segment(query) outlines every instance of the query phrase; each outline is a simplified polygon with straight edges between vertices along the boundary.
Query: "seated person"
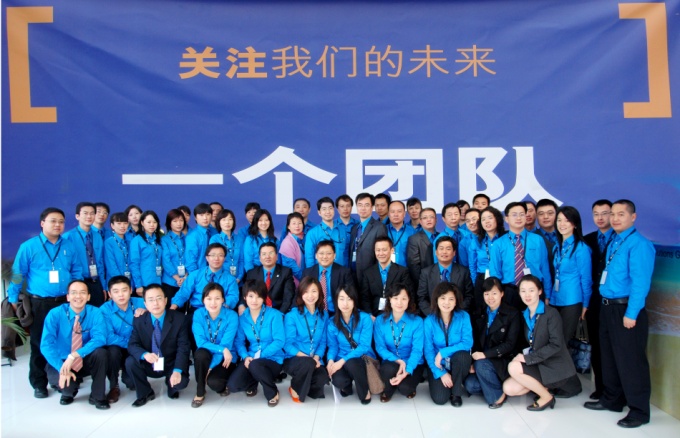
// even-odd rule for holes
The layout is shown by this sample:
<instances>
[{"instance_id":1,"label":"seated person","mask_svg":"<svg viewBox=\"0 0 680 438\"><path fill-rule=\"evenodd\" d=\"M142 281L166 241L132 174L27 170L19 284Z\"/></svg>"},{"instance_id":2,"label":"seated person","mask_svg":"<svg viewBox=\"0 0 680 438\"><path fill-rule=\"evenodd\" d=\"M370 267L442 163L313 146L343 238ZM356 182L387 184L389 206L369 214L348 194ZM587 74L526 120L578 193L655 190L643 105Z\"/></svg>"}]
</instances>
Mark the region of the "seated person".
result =
<instances>
[{"instance_id":1,"label":"seated person","mask_svg":"<svg viewBox=\"0 0 680 438\"><path fill-rule=\"evenodd\" d=\"M354 284L353 276L350 269L335 262L336 256L334 242L330 240L322 240L317 244L315 254L316 264L305 269L303 273L303 277L308 276L318 279L321 285L321 292L323 297L324 309L328 311L329 317L334 315L336 309L333 307L334 299L333 294L341 286L347 284Z\"/></svg>"},{"instance_id":2,"label":"seated person","mask_svg":"<svg viewBox=\"0 0 680 438\"><path fill-rule=\"evenodd\" d=\"M259 250L259 257L260 265L249 270L246 275L246 280L259 280L264 282L267 292L265 305L272 307L285 314L292 306L295 293L295 287L294 278L291 269L276 262L278 258L276 244L272 242L267 242L262 244ZM246 307L242 303L238 306L240 315Z\"/></svg>"},{"instance_id":3,"label":"seated person","mask_svg":"<svg viewBox=\"0 0 680 438\"><path fill-rule=\"evenodd\" d=\"M45 320L40 346L41 352L47 360L46 370L49 382L52 386L60 388L62 392L60 405L68 405L72 403L78 391L79 382L87 375L92 375L92 383L89 401L98 409L110 409L105 393L105 388L107 365L107 354L103 347L106 343L106 325L99 309L86 303L91 299L87 284L81 280L73 280L68 286L67 303L62 304L49 312Z\"/></svg>"}]
</instances>

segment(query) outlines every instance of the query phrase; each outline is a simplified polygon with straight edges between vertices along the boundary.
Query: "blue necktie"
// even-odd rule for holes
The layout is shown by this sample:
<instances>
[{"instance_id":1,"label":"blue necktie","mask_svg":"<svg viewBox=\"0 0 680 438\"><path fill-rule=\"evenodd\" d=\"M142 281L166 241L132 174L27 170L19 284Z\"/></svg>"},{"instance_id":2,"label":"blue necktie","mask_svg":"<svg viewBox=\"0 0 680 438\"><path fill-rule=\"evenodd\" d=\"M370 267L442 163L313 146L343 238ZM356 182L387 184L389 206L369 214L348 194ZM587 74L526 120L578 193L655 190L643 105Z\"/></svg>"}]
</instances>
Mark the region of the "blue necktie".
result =
<instances>
[{"instance_id":1,"label":"blue necktie","mask_svg":"<svg viewBox=\"0 0 680 438\"><path fill-rule=\"evenodd\" d=\"M93 245L91 232L86 233L86 242L85 240L86 251L88 258L88 263L90 266L96 264ZM94 276L93 279L97 279L97 276Z\"/></svg>"},{"instance_id":2,"label":"blue necktie","mask_svg":"<svg viewBox=\"0 0 680 438\"><path fill-rule=\"evenodd\" d=\"M448 269L444 269L441 274L441 281L446 282L450 281L449 280L449 271Z\"/></svg>"},{"instance_id":3,"label":"blue necktie","mask_svg":"<svg viewBox=\"0 0 680 438\"><path fill-rule=\"evenodd\" d=\"M601 254L604 253L606 245L605 238L603 234L599 234L601 235L598 235L598 243L599 249Z\"/></svg>"},{"instance_id":4,"label":"blue necktie","mask_svg":"<svg viewBox=\"0 0 680 438\"><path fill-rule=\"evenodd\" d=\"M160 321L156 320L154 323L154 328L152 336L152 353L160 357L162 356L160 348L161 340L161 334Z\"/></svg>"}]
</instances>

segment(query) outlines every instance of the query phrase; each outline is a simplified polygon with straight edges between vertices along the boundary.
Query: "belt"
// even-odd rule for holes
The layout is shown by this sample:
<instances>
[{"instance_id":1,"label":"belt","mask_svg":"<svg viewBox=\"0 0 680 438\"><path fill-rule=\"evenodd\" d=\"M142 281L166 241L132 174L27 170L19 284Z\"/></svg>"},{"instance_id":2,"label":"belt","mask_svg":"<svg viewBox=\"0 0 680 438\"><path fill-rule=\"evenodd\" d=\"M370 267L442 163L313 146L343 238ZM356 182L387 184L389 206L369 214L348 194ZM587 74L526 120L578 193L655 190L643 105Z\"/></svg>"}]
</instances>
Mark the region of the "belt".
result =
<instances>
[{"instance_id":1,"label":"belt","mask_svg":"<svg viewBox=\"0 0 680 438\"><path fill-rule=\"evenodd\" d=\"M602 300L602 304L608 306L608 305L619 304L627 304L629 300L628 297L622 298L612 299L604 298L603 296Z\"/></svg>"},{"instance_id":2,"label":"belt","mask_svg":"<svg viewBox=\"0 0 680 438\"><path fill-rule=\"evenodd\" d=\"M96 280L92 278L84 278L83 281L84 282L88 284L94 284L98 282L100 280L96 279Z\"/></svg>"},{"instance_id":3,"label":"belt","mask_svg":"<svg viewBox=\"0 0 680 438\"><path fill-rule=\"evenodd\" d=\"M66 302L66 296L54 297L44 297L32 294L29 294L29 297L32 299L44 301L65 302Z\"/></svg>"}]
</instances>

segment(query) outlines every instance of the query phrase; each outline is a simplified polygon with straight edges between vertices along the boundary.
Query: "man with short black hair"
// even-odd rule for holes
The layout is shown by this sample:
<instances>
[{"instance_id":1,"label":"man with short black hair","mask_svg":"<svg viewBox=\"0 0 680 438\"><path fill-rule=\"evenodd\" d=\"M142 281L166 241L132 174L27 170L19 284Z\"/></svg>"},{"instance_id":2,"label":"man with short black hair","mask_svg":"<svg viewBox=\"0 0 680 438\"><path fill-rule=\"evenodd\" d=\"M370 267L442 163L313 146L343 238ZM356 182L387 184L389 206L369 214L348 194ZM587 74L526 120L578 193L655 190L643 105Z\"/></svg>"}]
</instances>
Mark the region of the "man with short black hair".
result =
<instances>
[{"instance_id":1,"label":"man with short black hair","mask_svg":"<svg viewBox=\"0 0 680 438\"><path fill-rule=\"evenodd\" d=\"M194 216L197 226L186 236L185 251L185 266L187 274L207 266L207 262L204 255L209 243L211 237L216 234L216 229L210 228L213 212L209 204L203 203L199 203L194 209Z\"/></svg>"},{"instance_id":2,"label":"man with short black hair","mask_svg":"<svg viewBox=\"0 0 680 438\"><path fill-rule=\"evenodd\" d=\"M405 284L411 301L415 299L414 289L407 268L396 263L392 263L391 258L393 246L390 238L386 236L376 238L374 246L377 263L363 271L364 272L360 292L362 310L370 314L374 317L378 316L384 310L387 299L385 293L393 284Z\"/></svg>"},{"instance_id":3,"label":"man with short black hair","mask_svg":"<svg viewBox=\"0 0 680 438\"><path fill-rule=\"evenodd\" d=\"M355 276L357 284L361 284L364 270L375 263L374 243L376 238L387 235L385 225L372 217L372 213L375 199L370 193L361 193L356 196L356 204L360 222L353 227L350 236L349 260L351 268Z\"/></svg>"},{"instance_id":4,"label":"man with short black hair","mask_svg":"<svg viewBox=\"0 0 680 438\"><path fill-rule=\"evenodd\" d=\"M109 215L110 211L108 204L101 202L95 202L95 217L94 222L92 226L95 231L99 233L102 238L104 242L110 237L112 236L113 232L105 226Z\"/></svg>"},{"instance_id":5,"label":"man with short black hair","mask_svg":"<svg viewBox=\"0 0 680 438\"><path fill-rule=\"evenodd\" d=\"M482 210L486 208L490 205L490 197L483 193L477 193L473 198L473 203L472 207L477 209L481 211Z\"/></svg>"},{"instance_id":6,"label":"man with short black hair","mask_svg":"<svg viewBox=\"0 0 680 438\"><path fill-rule=\"evenodd\" d=\"M526 206L527 210L526 215L526 222L525 229L530 232L533 232L537 230L536 219L536 204L530 200L526 200L522 202L524 202Z\"/></svg>"},{"instance_id":7,"label":"man with short black hair","mask_svg":"<svg viewBox=\"0 0 680 438\"><path fill-rule=\"evenodd\" d=\"M412 197L407 200L406 205L406 209L409 215L410 221L406 224L413 228L415 233L421 230L422 228L420 224L420 215L422 208L422 204L419 198L415 197Z\"/></svg>"},{"instance_id":8,"label":"man with short black hair","mask_svg":"<svg viewBox=\"0 0 680 438\"><path fill-rule=\"evenodd\" d=\"M258 202L248 202L245 207L244 211L247 223L246 225L238 229L236 233L237 243L242 244L248 234L248 231L253 219L256 212L262 208Z\"/></svg>"},{"instance_id":9,"label":"man with short black hair","mask_svg":"<svg viewBox=\"0 0 680 438\"><path fill-rule=\"evenodd\" d=\"M343 223L338 220L334 220L335 208L333 200L328 197L323 197L317 201L317 207L318 213L322 220L319 224L314 227L305 235L304 244L305 267L312 267L316 262L315 257L316 247L319 242L323 240L332 240L335 246L336 258L335 262L344 266L347 264L347 250L348 242L346 229Z\"/></svg>"},{"instance_id":10,"label":"man with short black hair","mask_svg":"<svg viewBox=\"0 0 680 438\"><path fill-rule=\"evenodd\" d=\"M549 243L550 254L552 254L552 249L558 242L557 237L557 233L555 225L556 221L557 204L552 199L540 199L536 205L536 215L538 220L539 228L534 232L540 235L547 239Z\"/></svg>"},{"instance_id":11,"label":"man with short black hair","mask_svg":"<svg viewBox=\"0 0 680 438\"><path fill-rule=\"evenodd\" d=\"M391 201L391 196L386 193L380 193L375 196L375 203L374 208L379 220L386 225L389 223L389 205Z\"/></svg>"},{"instance_id":12,"label":"man with short black hair","mask_svg":"<svg viewBox=\"0 0 680 438\"><path fill-rule=\"evenodd\" d=\"M209 204L210 207L212 211L211 221L210 226L216 230L216 220L217 216L224 208L220 202L214 201Z\"/></svg>"},{"instance_id":13,"label":"man with short black hair","mask_svg":"<svg viewBox=\"0 0 680 438\"><path fill-rule=\"evenodd\" d=\"M396 263L402 266L406 267L408 262L408 240L415 232L413 228L404 223L406 211L403 201L394 200L389 204L389 223L386 225L388 237L392 240L393 248L393 253L392 262Z\"/></svg>"},{"instance_id":14,"label":"man with short black hair","mask_svg":"<svg viewBox=\"0 0 680 438\"><path fill-rule=\"evenodd\" d=\"M297 212L301 214L303 218L304 226L303 230L305 234L313 228L316 224L308 220L308 216L311 210L311 205L309 200L305 198L298 198L294 200L294 212Z\"/></svg>"},{"instance_id":15,"label":"man with short black hair","mask_svg":"<svg viewBox=\"0 0 680 438\"><path fill-rule=\"evenodd\" d=\"M326 305L325 306L331 316L335 313L333 298L339 287L346 285L354 285L354 281L352 273L350 269L335 262L335 246L333 242L329 240L322 240L317 244L315 254L316 264L305 269L303 273L303 277L309 276L319 280L322 288L320 292Z\"/></svg>"},{"instance_id":16,"label":"man with short black hair","mask_svg":"<svg viewBox=\"0 0 680 438\"><path fill-rule=\"evenodd\" d=\"M447 203L442 210L442 218L446 226L442 232L435 238L434 245L435 249L437 240L446 236L450 237L455 240L458 248L463 237L462 232L458 229L461 212L457 204L453 203ZM454 260L456 264L460 264L460 258L457 250ZM434 262L437 263L436 250L434 256Z\"/></svg>"},{"instance_id":17,"label":"man with short black hair","mask_svg":"<svg viewBox=\"0 0 680 438\"><path fill-rule=\"evenodd\" d=\"M354 205L354 202L350 196L346 194L341 194L343 195L338 196L335 203L340 221L345 225L348 239L351 232L352 227L359 222L355 217L351 216L352 209Z\"/></svg>"},{"instance_id":18,"label":"man with short black hair","mask_svg":"<svg viewBox=\"0 0 680 438\"><path fill-rule=\"evenodd\" d=\"M264 281L267 287L268 293L267 300L265 304L278 310L285 314L294 306L295 287L292 270L289 268L277 263L278 256L276 244L273 242L265 242L260 246L259 255L261 266L256 266L246 273L246 280L257 280ZM242 301L239 305L239 314L243 313L245 306Z\"/></svg>"},{"instance_id":19,"label":"man with short black hair","mask_svg":"<svg viewBox=\"0 0 680 438\"><path fill-rule=\"evenodd\" d=\"M421 230L409 237L407 247L407 266L409 270L413 285L418 284L420 277L421 270L434 265L434 244L435 240L438 235L436 228L437 219L435 210L432 208L426 208L421 210L420 215L420 222Z\"/></svg>"}]
</instances>

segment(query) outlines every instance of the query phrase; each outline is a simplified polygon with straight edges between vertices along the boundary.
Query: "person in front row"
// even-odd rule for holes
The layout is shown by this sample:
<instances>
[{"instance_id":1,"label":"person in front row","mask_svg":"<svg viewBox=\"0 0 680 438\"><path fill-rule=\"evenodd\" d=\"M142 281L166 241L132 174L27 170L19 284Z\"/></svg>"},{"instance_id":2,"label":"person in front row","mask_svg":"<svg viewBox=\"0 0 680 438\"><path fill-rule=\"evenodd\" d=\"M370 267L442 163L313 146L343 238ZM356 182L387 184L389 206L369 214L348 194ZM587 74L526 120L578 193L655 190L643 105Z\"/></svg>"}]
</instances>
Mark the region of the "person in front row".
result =
<instances>
[{"instance_id":1,"label":"person in front row","mask_svg":"<svg viewBox=\"0 0 680 438\"><path fill-rule=\"evenodd\" d=\"M279 401L279 393L274 381L281 372L284 356L283 349L286 337L282 313L274 308L264 305L268 298L267 286L261 279L255 280L246 280L242 288L242 295L247 307L239 317L239 326L235 341L235 347L242 360L229 378L228 385L230 392L235 392L245 391L248 397L256 396L258 383L262 385L264 394L269 407L275 407Z\"/></svg>"},{"instance_id":2,"label":"person in front row","mask_svg":"<svg viewBox=\"0 0 680 438\"><path fill-rule=\"evenodd\" d=\"M521 299L527 307L523 312L524 326L524 332L529 345L523 352L514 357L508 366L508 371L511 377L505 381L503 387L504 393L510 396L522 395L532 391L538 396L532 405L527 406L528 411L542 411L549 407L554 408L556 398L550 393L550 389L560 389L576 372L573 362L565 344L562 329L562 322L558 311L550 306L545 305L541 298L543 291L543 286L539 278L530 274L523 277L519 283L519 291Z\"/></svg>"},{"instance_id":3,"label":"person in front row","mask_svg":"<svg viewBox=\"0 0 680 438\"><path fill-rule=\"evenodd\" d=\"M465 381L465 387L470 394L482 394L491 409L501 408L507 398L503 391L503 383L509 376L507 368L510 361L518 351L518 342L522 325L519 311L507 304L502 302L504 292L500 280L495 277L490 277L483 281L483 297L486 307L482 312L473 329L475 336L475 341L472 354L473 366L471 373Z\"/></svg>"},{"instance_id":4,"label":"person in front row","mask_svg":"<svg viewBox=\"0 0 680 438\"><path fill-rule=\"evenodd\" d=\"M122 382L130 389L134 389L134 383L125 369L125 361L129 355L127 350L133 327L133 318L139 316L145 312L144 299L137 297L131 297L132 292L131 283L127 277L120 275L111 278L108 283L108 288L110 299L100 307L101 312L106 323L107 334L106 349L108 356L108 377L110 388L107 398L109 403L115 403L119 400L120 392L118 377L122 367Z\"/></svg>"},{"instance_id":5,"label":"person in front row","mask_svg":"<svg viewBox=\"0 0 680 438\"><path fill-rule=\"evenodd\" d=\"M69 304L64 303L50 311L45 319L40 347L47 362L46 370L49 383L53 386L61 388L60 405L70 405L78 392L79 380L88 375L92 376L91 394L88 401L98 409L109 409L111 405L107 402L105 391L107 364L107 354L103 347L106 342L106 325L99 309L86 303L91 299L88 285L82 280L72 280L68 286L67 300Z\"/></svg>"},{"instance_id":6,"label":"person in front row","mask_svg":"<svg viewBox=\"0 0 680 438\"><path fill-rule=\"evenodd\" d=\"M380 374L385 386L380 398L382 403L389 402L397 390L409 399L415 398L416 388L420 381L424 370L423 349L424 338L423 321L416 313L416 307L404 283L396 283L389 287L386 293L386 302L383 314L374 320L374 339L376 351L381 358Z\"/></svg>"},{"instance_id":7,"label":"person in front row","mask_svg":"<svg viewBox=\"0 0 680 438\"><path fill-rule=\"evenodd\" d=\"M140 407L155 398L155 394L148 381L148 377L157 378L165 378L169 398L177 399L181 390L187 387L189 380L189 363L190 345L188 333L189 329L189 319L182 313L172 310L166 310L167 299L160 284L149 284L144 289L143 296L145 305L148 312L133 321L133 328L128 347L129 356L126 360L126 371L132 378L136 391L137 399L133 402L132 407Z\"/></svg>"},{"instance_id":8,"label":"person in front row","mask_svg":"<svg viewBox=\"0 0 680 438\"><path fill-rule=\"evenodd\" d=\"M321 285L315 277L303 277L299 285L295 301L296 307L285 315L285 330L286 334L284 371L292 376L289 392L294 402L301 403L308 397L313 399L324 398L324 387L329 381L328 373L322 361L326 348L326 337L328 321L328 315L325 309Z\"/></svg>"},{"instance_id":9,"label":"person in front row","mask_svg":"<svg viewBox=\"0 0 680 438\"><path fill-rule=\"evenodd\" d=\"M337 309L332 322L328 326L327 338L328 348L327 356L328 360L327 369L333 384L339 389L342 396L346 397L352 394L352 382L355 383L357 395L362 404L369 404L371 400L367 374L366 364L362 356L367 355L376 359L371 345L373 330L373 323L370 315L359 311L358 303L359 299L357 291L353 286L344 285L334 295L334 304Z\"/></svg>"},{"instance_id":10,"label":"person in front row","mask_svg":"<svg viewBox=\"0 0 680 438\"><path fill-rule=\"evenodd\" d=\"M197 346L194 358L195 375L197 383L197 392L191 404L193 408L201 407L205 399L206 385L223 397L228 396L227 381L236 367L236 351L234 347L234 342L238 326L238 316L236 312L225 307L225 290L220 284L212 282L206 285L202 291L202 300L204 307L197 309L193 317L192 330Z\"/></svg>"},{"instance_id":11,"label":"person in front row","mask_svg":"<svg viewBox=\"0 0 680 438\"><path fill-rule=\"evenodd\" d=\"M470 350L473 344L472 329L468 313L462 310L463 297L459 288L454 284L447 282L442 282L435 287L432 296L431 312L424 321L424 346L425 358L430 369L428 375L430 394L435 404L442 405L449 399L454 407L461 407L464 390L464 382L469 372L471 364Z\"/></svg>"}]
</instances>

